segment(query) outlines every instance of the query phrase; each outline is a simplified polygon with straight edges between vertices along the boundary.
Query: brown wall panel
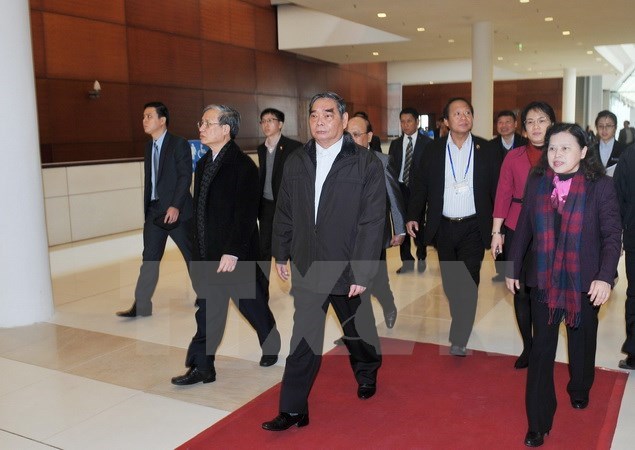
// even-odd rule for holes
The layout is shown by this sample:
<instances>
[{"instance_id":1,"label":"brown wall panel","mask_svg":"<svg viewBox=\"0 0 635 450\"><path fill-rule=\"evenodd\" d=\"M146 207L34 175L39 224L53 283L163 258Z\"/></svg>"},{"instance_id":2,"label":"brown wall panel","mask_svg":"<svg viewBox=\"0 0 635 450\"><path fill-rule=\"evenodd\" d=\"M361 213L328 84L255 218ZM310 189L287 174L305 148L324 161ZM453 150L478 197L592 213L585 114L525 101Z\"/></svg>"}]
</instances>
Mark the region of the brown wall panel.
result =
<instances>
[{"instance_id":1,"label":"brown wall panel","mask_svg":"<svg viewBox=\"0 0 635 450\"><path fill-rule=\"evenodd\" d=\"M285 114L285 121L283 127L283 134L296 139L300 136L299 132L298 115L298 101L296 97L269 96L267 95L257 95L258 116L264 108L275 108L281 111ZM264 140L264 136L259 128L259 134L260 139Z\"/></svg>"},{"instance_id":2,"label":"brown wall panel","mask_svg":"<svg viewBox=\"0 0 635 450\"><path fill-rule=\"evenodd\" d=\"M119 25L53 14L44 13L44 22L47 74L49 78L83 79L95 79L122 82L128 81L128 73L126 53L126 27Z\"/></svg>"},{"instance_id":3,"label":"brown wall panel","mask_svg":"<svg viewBox=\"0 0 635 450\"><path fill-rule=\"evenodd\" d=\"M36 97L38 120L39 138L40 144L51 142L50 121L51 116L50 111L49 91L48 86L48 80L44 79L36 79L35 81L36 89Z\"/></svg>"},{"instance_id":4,"label":"brown wall panel","mask_svg":"<svg viewBox=\"0 0 635 450\"><path fill-rule=\"evenodd\" d=\"M230 106L238 111L241 115L241 124L238 136L243 144L246 142L253 148L253 143L258 141L259 131L259 112L255 94L247 94L216 91L205 91L204 96L205 104L224 104Z\"/></svg>"},{"instance_id":5,"label":"brown wall panel","mask_svg":"<svg viewBox=\"0 0 635 450\"><path fill-rule=\"evenodd\" d=\"M230 91L234 91L248 93L253 93L256 89L256 66L254 50L211 42L203 41L201 62L203 74L203 86L205 90Z\"/></svg>"},{"instance_id":6,"label":"brown wall panel","mask_svg":"<svg viewBox=\"0 0 635 450\"><path fill-rule=\"evenodd\" d=\"M368 78L362 74L357 72L351 71L350 76L350 95L348 101L355 103L360 103L367 104L368 98L374 95L368 91Z\"/></svg>"},{"instance_id":7,"label":"brown wall panel","mask_svg":"<svg viewBox=\"0 0 635 450\"><path fill-rule=\"evenodd\" d=\"M123 84L107 83L102 84L102 96L98 99L89 99L87 94L89 86L83 81L48 80L47 85L50 128L50 144L69 143L110 142L130 141L132 136L128 116L130 109L128 98L128 85Z\"/></svg>"},{"instance_id":8,"label":"brown wall panel","mask_svg":"<svg viewBox=\"0 0 635 450\"><path fill-rule=\"evenodd\" d=\"M255 7L240 1L232 1L230 5L231 14L230 19L231 27L230 34L232 44L249 48L256 48L256 40Z\"/></svg>"},{"instance_id":9,"label":"brown wall panel","mask_svg":"<svg viewBox=\"0 0 635 450\"><path fill-rule=\"evenodd\" d=\"M277 17L275 8L270 6L266 9L259 8L255 10L256 42L256 49L269 52L277 52Z\"/></svg>"},{"instance_id":10,"label":"brown wall panel","mask_svg":"<svg viewBox=\"0 0 635 450\"><path fill-rule=\"evenodd\" d=\"M152 31L148 31L129 27L128 34L128 46L130 65L130 82L137 83L165 85L187 87L200 87L202 82L201 66L200 62L201 56L201 44L200 40L181 37Z\"/></svg>"},{"instance_id":11,"label":"brown wall panel","mask_svg":"<svg viewBox=\"0 0 635 450\"><path fill-rule=\"evenodd\" d=\"M31 14L30 20L34 68L34 73L36 77L42 77L46 76L46 69L44 37L44 30L43 17L42 13L33 11Z\"/></svg>"},{"instance_id":12,"label":"brown wall panel","mask_svg":"<svg viewBox=\"0 0 635 450\"><path fill-rule=\"evenodd\" d=\"M327 90L333 91L337 93L346 100L350 100L350 72L346 70L342 70L339 66L332 66L327 68Z\"/></svg>"},{"instance_id":13,"label":"brown wall panel","mask_svg":"<svg viewBox=\"0 0 635 450\"><path fill-rule=\"evenodd\" d=\"M252 4L263 8L271 8L271 0L242 0L246 3Z\"/></svg>"},{"instance_id":14,"label":"brown wall panel","mask_svg":"<svg viewBox=\"0 0 635 450\"><path fill-rule=\"evenodd\" d=\"M134 142L92 142L90 143L81 143L55 144L51 146L52 162L57 163L71 161L85 161L106 160L131 158L143 155L143 147L138 145L136 151Z\"/></svg>"},{"instance_id":15,"label":"brown wall panel","mask_svg":"<svg viewBox=\"0 0 635 450\"><path fill-rule=\"evenodd\" d=\"M233 0L217 0L209 1L205 0L200 2L200 15L201 37L204 39L217 42L232 43L231 36L231 10L230 5Z\"/></svg>"},{"instance_id":16,"label":"brown wall panel","mask_svg":"<svg viewBox=\"0 0 635 450\"><path fill-rule=\"evenodd\" d=\"M29 5L30 9L34 10L35 9L41 9L43 4L43 0L29 0Z\"/></svg>"},{"instance_id":17,"label":"brown wall panel","mask_svg":"<svg viewBox=\"0 0 635 450\"><path fill-rule=\"evenodd\" d=\"M200 34L200 23L199 0L153 0L152 8L149 8L147 0L126 0L126 19L129 26L136 26L156 30L164 31L172 34L188 36L198 38Z\"/></svg>"},{"instance_id":18,"label":"brown wall panel","mask_svg":"<svg viewBox=\"0 0 635 450\"><path fill-rule=\"evenodd\" d=\"M375 63L371 64L367 64L367 73L369 77L375 78L383 81L387 81L387 63Z\"/></svg>"},{"instance_id":19,"label":"brown wall panel","mask_svg":"<svg viewBox=\"0 0 635 450\"><path fill-rule=\"evenodd\" d=\"M309 99L318 92L324 91L327 87L327 65L320 65L300 59L296 61L296 75L298 92L298 96L301 98Z\"/></svg>"},{"instance_id":20,"label":"brown wall panel","mask_svg":"<svg viewBox=\"0 0 635 450\"><path fill-rule=\"evenodd\" d=\"M47 11L72 16L88 18L108 22L115 22L121 24L125 23L124 0L41 0L42 8Z\"/></svg>"},{"instance_id":21,"label":"brown wall panel","mask_svg":"<svg viewBox=\"0 0 635 450\"><path fill-rule=\"evenodd\" d=\"M288 96L297 96L297 85L295 63L295 58L284 54L279 54L257 51L256 56L257 89L258 93Z\"/></svg>"}]
</instances>

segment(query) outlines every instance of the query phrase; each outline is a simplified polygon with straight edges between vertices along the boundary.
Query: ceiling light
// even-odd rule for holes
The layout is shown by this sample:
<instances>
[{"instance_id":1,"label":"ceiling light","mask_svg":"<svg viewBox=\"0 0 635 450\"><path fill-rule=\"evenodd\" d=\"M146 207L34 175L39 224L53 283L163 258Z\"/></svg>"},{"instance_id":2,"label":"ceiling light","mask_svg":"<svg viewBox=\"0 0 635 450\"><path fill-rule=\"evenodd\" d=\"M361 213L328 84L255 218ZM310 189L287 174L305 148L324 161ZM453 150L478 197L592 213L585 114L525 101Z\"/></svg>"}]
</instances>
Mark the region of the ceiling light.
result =
<instances>
[{"instance_id":1,"label":"ceiling light","mask_svg":"<svg viewBox=\"0 0 635 450\"><path fill-rule=\"evenodd\" d=\"M591 55L593 54L593 51L592 50L588 50L586 53L586 54Z\"/></svg>"},{"instance_id":2,"label":"ceiling light","mask_svg":"<svg viewBox=\"0 0 635 450\"><path fill-rule=\"evenodd\" d=\"M432 85L435 83L432 81L430 81L429 84Z\"/></svg>"},{"instance_id":3,"label":"ceiling light","mask_svg":"<svg viewBox=\"0 0 635 450\"><path fill-rule=\"evenodd\" d=\"M566 31L562 31L562 35L564 36L568 36L572 33L568 30L564 30Z\"/></svg>"},{"instance_id":4,"label":"ceiling light","mask_svg":"<svg viewBox=\"0 0 635 450\"><path fill-rule=\"evenodd\" d=\"M377 16L379 18L386 18L387 16L387 14L385 13L378 13Z\"/></svg>"},{"instance_id":5,"label":"ceiling light","mask_svg":"<svg viewBox=\"0 0 635 450\"><path fill-rule=\"evenodd\" d=\"M425 29L424 27L418 27L417 30L418 32L422 32L426 30Z\"/></svg>"},{"instance_id":6,"label":"ceiling light","mask_svg":"<svg viewBox=\"0 0 635 450\"><path fill-rule=\"evenodd\" d=\"M497 59L498 61L502 61L503 59L503 57L502 56L498 56Z\"/></svg>"},{"instance_id":7,"label":"ceiling light","mask_svg":"<svg viewBox=\"0 0 635 450\"><path fill-rule=\"evenodd\" d=\"M379 56L379 52L375 51L371 53L373 54L371 55L375 56Z\"/></svg>"},{"instance_id":8,"label":"ceiling light","mask_svg":"<svg viewBox=\"0 0 635 450\"><path fill-rule=\"evenodd\" d=\"M531 1L529 0L519 0L521 4L522 3L528 3Z\"/></svg>"},{"instance_id":9,"label":"ceiling light","mask_svg":"<svg viewBox=\"0 0 635 450\"><path fill-rule=\"evenodd\" d=\"M552 17L546 17L545 16L544 21L549 22L551 22L555 19Z\"/></svg>"},{"instance_id":10,"label":"ceiling light","mask_svg":"<svg viewBox=\"0 0 635 450\"><path fill-rule=\"evenodd\" d=\"M453 43L456 41L453 39L448 39L448 43Z\"/></svg>"}]
</instances>

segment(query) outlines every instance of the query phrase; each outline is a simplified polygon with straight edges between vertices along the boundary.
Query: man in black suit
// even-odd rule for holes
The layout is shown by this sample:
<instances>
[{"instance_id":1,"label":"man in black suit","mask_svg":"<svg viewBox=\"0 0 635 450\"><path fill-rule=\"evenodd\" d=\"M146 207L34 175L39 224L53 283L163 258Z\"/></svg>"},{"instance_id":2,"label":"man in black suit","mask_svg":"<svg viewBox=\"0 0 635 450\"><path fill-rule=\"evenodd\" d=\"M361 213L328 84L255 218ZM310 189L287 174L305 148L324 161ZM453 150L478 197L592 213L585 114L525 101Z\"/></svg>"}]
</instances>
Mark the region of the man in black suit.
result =
<instances>
[{"instance_id":1,"label":"man in black suit","mask_svg":"<svg viewBox=\"0 0 635 450\"><path fill-rule=\"evenodd\" d=\"M448 299L452 319L449 338L451 344L450 353L457 356L467 356L466 346L474 324L480 277L480 271L485 249L490 248L493 208L501 161L499 152L483 139L472 135L473 106L465 98L452 98L446 105L443 112L445 121L450 131L448 137L434 141L427 150L421 177L416 177L408 207L406 228L412 237L422 230L426 244L434 244L437 248L444 291ZM428 208L424 225L420 223L423 212Z\"/></svg>"},{"instance_id":2,"label":"man in black suit","mask_svg":"<svg viewBox=\"0 0 635 450\"><path fill-rule=\"evenodd\" d=\"M424 149L432 141L419 127L419 114L415 108L406 107L400 113L400 120L402 135L390 143L389 154L392 158L393 167L399 175L399 181L405 206L409 204L411 193L411 182L420 175L420 170L424 157ZM411 240L407 235L400 247L400 254L403 266L397 270L398 274L414 271L414 259L411 253ZM417 245L418 273L424 272L426 267L426 248L422 241L424 237L420 236L414 240ZM426 210L422 210L422 215L421 220Z\"/></svg>"},{"instance_id":3,"label":"man in black suit","mask_svg":"<svg viewBox=\"0 0 635 450\"><path fill-rule=\"evenodd\" d=\"M152 102L144 105L143 125L145 133L153 138L145 146L144 171L144 222L143 237L144 247L140 272L136 286L134 303L130 309L115 313L121 317L133 318L140 316L148 316L152 314L152 297L158 281L160 262L164 253L168 235L176 243L188 267L192 257L191 229L192 201L190 190L192 175L192 162L190 146L184 138L169 133L167 129L169 124L169 111L163 103Z\"/></svg>"},{"instance_id":4,"label":"man in black suit","mask_svg":"<svg viewBox=\"0 0 635 450\"><path fill-rule=\"evenodd\" d=\"M262 270L265 276L261 281L268 298L271 255L271 245L272 227L276 201L278 192L281 182L284 164L289 154L296 149L302 147L302 143L282 135L282 130L285 120L285 116L283 112L273 108L267 108L260 113L260 125L266 140L257 149L259 164L259 173L261 194L259 212L260 258Z\"/></svg>"},{"instance_id":5,"label":"man in black suit","mask_svg":"<svg viewBox=\"0 0 635 450\"><path fill-rule=\"evenodd\" d=\"M243 153L234 140L240 125L240 114L230 107L223 105L209 105L204 110L202 120L198 123L201 142L211 148L198 162L195 173L194 200L194 250L191 268L193 284L197 295L196 332L189 346L186 359L187 373L171 379L174 385L188 385L200 382L207 383L215 381L216 375L214 366L215 354L223 336L230 297L237 305L239 310L256 331L263 354L260 363L261 367L275 364L280 347L280 336L260 283L256 283L256 274L259 269L256 263L259 254L257 216L260 196L257 167L250 157Z\"/></svg>"},{"instance_id":6,"label":"man in black suit","mask_svg":"<svg viewBox=\"0 0 635 450\"><path fill-rule=\"evenodd\" d=\"M515 113L510 110L503 110L498 113L496 118L497 136L490 141L495 148L499 149L501 156L501 162L504 158L509 150L527 144L527 139L516 133L517 125L517 118ZM503 253L500 253L495 260L495 266L497 274L492 279L492 281L500 282L504 282L505 278L505 266Z\"/></svg>"},{"instance_id":7,"label":"man in black suit","mask_svg":"<svg viewBox=\"0 0 635 450\"><path fill-rule=\"evenodd\" d=\"M510 110L503 110L498 113L496 118L497 136L493 139L491 141L494 145L501 153L501 160L503 159L509 150L526 144L528 141L516 132L517 126L517 118L515 113Z\"/></svg>"},{"instance_id":8,"label":"man in black suit","mask_svg":"<svg viewBox=\"0 0 635 450\"><path fill-rule=\"evenodd\" d=\"M625 145L615 139L617 118L615 114L608 110L604 110L599 112L595 120L595 126L598 132L598 141L590 146L589 150L596 153L599 157L606 170L607 175L612 176L615 170L620 157L626 147Z\"/></svg>"},{"instance_id":9,"label":"man in black suit","mask_svg":"<svg viewBox=\"0 0 635 450\"><path fill-rule=\"evenodd\" d=\"M287 261L291 261L295 313L291 342L281 386L279 415L261 426L268 431L283 431L294 425L301 427L309 424L308 398L321 363L327 308L332 305L345 333L344 342L350 355L349 359L358 385L357 396L361 399L369 399L375 394L377 373L381 364L377 332L369 298L365 291L377 268L385 218L386 192L382 163L372 153L356 145L350 134L344 132L348 119L345 101L333 91L314 95L309 106L309 124L313 138L302 149L291 154L286 162L274 220L272 249L279 278L289 280Z\"/></svg>"},{"instance_id":10,"label":"man in black suit","mask_svg":"<svg viewBox=\"0 0 635 450\"><path fill-rule=\"evenodd\" d=\"M620 130L619 134L618 141L624 145L627 146L634 142L635 142L635 128L630 126L630 121L626 120L623 123L623 129Z\"/></svg>"},{"instance_id":11,"label":"man in black suit","mask_svg":"<svg viewBox=\"0 0 635 450\"><path fill-rule=\"evenodd\" d=\"M370 139L367 147L374 151L382 154L381 141L378 136L373 133L372 126L369 119L368 114L364 111L358 111L353 114L353 117L360 117L364 119L368 124L369 129L368 134L370 137ZM359 144L357 140L355 141Z\"/></svg>"}]
</instances>

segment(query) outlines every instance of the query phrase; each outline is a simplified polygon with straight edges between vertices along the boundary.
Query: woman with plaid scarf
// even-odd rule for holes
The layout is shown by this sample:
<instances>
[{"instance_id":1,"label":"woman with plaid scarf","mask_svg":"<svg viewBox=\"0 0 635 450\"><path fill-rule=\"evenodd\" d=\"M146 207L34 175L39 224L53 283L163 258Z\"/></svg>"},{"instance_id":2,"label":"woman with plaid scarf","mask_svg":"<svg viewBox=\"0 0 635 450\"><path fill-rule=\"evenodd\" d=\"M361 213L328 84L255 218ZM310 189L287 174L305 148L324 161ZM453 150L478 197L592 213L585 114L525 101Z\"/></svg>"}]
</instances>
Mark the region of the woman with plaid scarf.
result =
<instances>
[{"instance_id":1,"label":"woman with plaid scarf","mask_svg":"<svg viewBox=\"0 0 635 450\"><path fill-rule=\"evenodd\" d=\"M519 287L519 275L526 250L533 252L533 262L526 270L526 283L530 288L531 311L534 324L534 340L530 354L526 391L526 407L529 429L525 438L525 445L532 447L540 446L551 429L557 404L554 384L553 373L560 323L565 322L568 342L570 380L567 386L572 408L585 409L589 402L589 392L593 383L599 307L608 300L621 251L621 225L615 188L611 179L605 176L603 167L596 153L587 151L586 133L579 125L560 123L550 128L546 136L547 148L528 180L523 205L510 251L510 259L513 263L513 273L505 280L509 290L515 292Z\"/></svg>"}]
</instances>

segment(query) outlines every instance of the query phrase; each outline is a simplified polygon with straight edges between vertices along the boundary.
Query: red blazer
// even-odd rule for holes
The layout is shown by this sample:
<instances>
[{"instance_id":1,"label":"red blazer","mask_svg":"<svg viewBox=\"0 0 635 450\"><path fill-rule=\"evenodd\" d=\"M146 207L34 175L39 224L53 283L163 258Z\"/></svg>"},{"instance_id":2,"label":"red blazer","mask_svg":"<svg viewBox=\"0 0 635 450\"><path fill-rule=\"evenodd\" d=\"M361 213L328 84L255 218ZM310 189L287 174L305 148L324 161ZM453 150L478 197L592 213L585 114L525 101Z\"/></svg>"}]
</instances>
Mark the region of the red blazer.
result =
<instances>
[{"instance_id":1,"label":"red blazer","mask_svg":"<svg viewBox=\"0 0 635 450\"><path fill-rule=\"evenodd\" d=\"M501 168L497 187L493 215L494 218L501 218L505 219L505 225L512 230L516 229L518 218L520 214L522 203L512 201L512 198L523 199L526 183L531 167L526 151L526 145L510 150L503 161Z\"/></svg>"}]
</instances>

